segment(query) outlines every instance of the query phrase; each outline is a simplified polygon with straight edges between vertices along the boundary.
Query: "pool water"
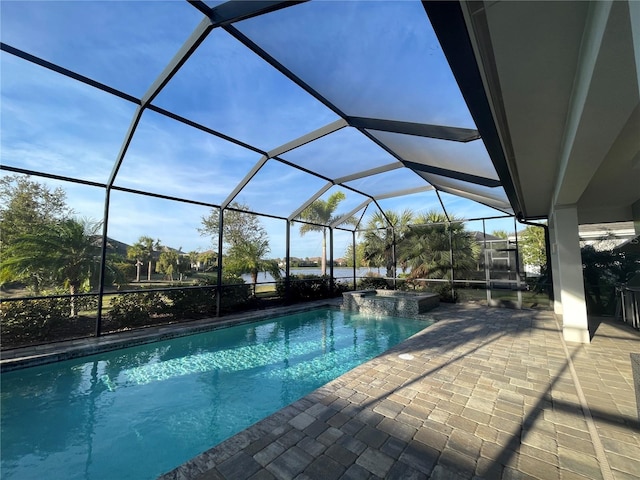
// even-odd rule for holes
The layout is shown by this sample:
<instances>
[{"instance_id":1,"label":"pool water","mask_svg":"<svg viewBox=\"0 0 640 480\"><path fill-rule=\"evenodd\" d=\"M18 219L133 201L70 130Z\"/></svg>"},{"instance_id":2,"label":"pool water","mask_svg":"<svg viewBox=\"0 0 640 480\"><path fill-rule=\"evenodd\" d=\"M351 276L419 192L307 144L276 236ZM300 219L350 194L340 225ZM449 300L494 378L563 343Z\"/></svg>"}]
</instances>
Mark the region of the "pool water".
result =
<instances>
[{"instance_id":1,"label":"pool water","mask_svg":"<svg viewBox=\"0 0 640 480\"><path fill-rule=\"evenodd\" d=\"M352 314L335 309L322 309L96 355L2 374L1 405L1 478L6 479L152 479L168 471L405 339L429 325L426 321Z\"/></svg>"}]
</instances>

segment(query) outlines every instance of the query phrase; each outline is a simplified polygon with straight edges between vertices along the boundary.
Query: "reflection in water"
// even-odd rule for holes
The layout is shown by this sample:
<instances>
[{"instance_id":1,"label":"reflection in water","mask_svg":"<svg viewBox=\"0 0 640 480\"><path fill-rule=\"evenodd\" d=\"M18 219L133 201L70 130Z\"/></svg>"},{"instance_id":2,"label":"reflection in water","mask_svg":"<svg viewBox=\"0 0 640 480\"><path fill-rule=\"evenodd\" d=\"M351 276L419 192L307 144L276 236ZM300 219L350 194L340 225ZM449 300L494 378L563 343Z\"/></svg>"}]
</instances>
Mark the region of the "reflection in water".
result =
<instances>
[{"instance_id":1,"label":"reflection in water","mask_svg":"<svg viewBox=\"0 0 640 480\"><path fill-rule=\"evenodd\" d=\"M404 319L372 318L326 309L171 340L40 367L2 374L2 423L1 450L3 478L127 479L151 479L171 469L399 342L425 327L425 322Z\"/></svg>"}]
</instances>

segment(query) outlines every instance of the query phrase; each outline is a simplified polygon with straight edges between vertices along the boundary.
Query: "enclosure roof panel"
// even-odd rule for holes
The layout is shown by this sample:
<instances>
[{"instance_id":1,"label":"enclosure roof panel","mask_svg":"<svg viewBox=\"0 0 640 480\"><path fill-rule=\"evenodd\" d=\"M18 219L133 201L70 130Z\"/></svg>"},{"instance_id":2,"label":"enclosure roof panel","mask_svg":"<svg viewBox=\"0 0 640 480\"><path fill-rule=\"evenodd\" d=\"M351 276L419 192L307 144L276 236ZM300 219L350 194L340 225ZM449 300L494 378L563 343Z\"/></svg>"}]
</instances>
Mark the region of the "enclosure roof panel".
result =
<instances>
[{"instance_id":1,"label":"enclosure roof panel","mask_svg":"<svg viewBox=\"0 0 640 480\"><path fill-rule=\"evenodd\" d=\"M235 27L348 116L365 117L476 128L467 109L423 8L420 2L312 1L238 23Z\"/></svg>"},{"instance_id":2,"label":"enclosure roof panel","mask_svg":"<svg viewBox=\"0 0 640 480\"><path fill-rule=\"evenodd\" d=\"M56 172L67 181L97 179L111 188L224 208L238 201L255 213L292 220L316 199L325 199L338 190L347 195L340 213L380 210L378 201L401 197L429 199L413 209L422 210L436 201L443 207L437 192L449 192L503 211L511 210L502 180L456 81L424 5L421 1L355 1L265 2L27 2L2 2L2 56L21 73L13 78L3 72L3 117L21 121L19 113L36 104L48 104L47 113L58 107L61 123L68 126L70 142L85 149L90 167ZM9 128L2 138L3 169L21 144ZM32 116L39 139L55 138L56 129L45 135L47 114L38 113L37 106ZM14 167L30 174L48 173L52 166L18 161ZM95 91L96 100L81 95L73 109L64 106L64 98L82 90ZM36 84L41 73L56 79L39 88ZM64 149L69 165L83 165L72 157L81 155ZM54 90L65 82L71 85L65 95Z\"/></svg>"},{"instance_id":3,"label":"enclosure roof panel","mask_svg":"<svg viewBox=\"0 0 640 480\"><path fill-rule=\"evenodd\" d=\"M218 28L213 30L158 95L153 103L161 107L263 150L269 150L337 119L337 115L284 76L223 30Z\"/></svg>"},{"instance_id":4,"label":"enclosure roof panel","mask_svg":"<svg viewBox=\"0 0 640 480\"><path fill-rule=\"evenodd\" d=\"M319 173L333 180L359 173L369 169L376 168L397 162L393 156L354 128L347 127L301 146L282 155L282 157L300 166Z\"/></svg>"},{"instance_id":5,"label":"enclosure roof panel","mask_svg":"<svg viewBox=\"0 0 640 480\"><path fill-rule=\"evenodd\" d=\"M149 192L186 200L201 202L206 204L219 205L259 160L261 155L253 151L174 120L158 113L147 110L142 117L124 158L115 180L115 186L143 192Z\"/></svg>"},{"instance_id":6,"label":"enclosure roof panel","mask_svg":"<svg viewBox=\"0 0 640 480\"><path fill-rule=\"evenodd\" d=\"M2 121L0 139L1 165L105 184L109 176L134 110L134 105L119 98L96 89L2 52L0 56L0 69L2 73L2 88L0 96L0 114Z\"/></svg>"},{"instance_id":7,"label":"enclosure roof panel","mask_svg":"<svg viewBox=\"0 0 640 480\"><path fill-rule=\"evenodd\" d=\"M40 1L4 1L0 3L1 38L3 43L12 45L29 53L135 96L142 95L154 79L162 70L202 18L201 14L186 2Z\"/></svg>"}]
</instances>

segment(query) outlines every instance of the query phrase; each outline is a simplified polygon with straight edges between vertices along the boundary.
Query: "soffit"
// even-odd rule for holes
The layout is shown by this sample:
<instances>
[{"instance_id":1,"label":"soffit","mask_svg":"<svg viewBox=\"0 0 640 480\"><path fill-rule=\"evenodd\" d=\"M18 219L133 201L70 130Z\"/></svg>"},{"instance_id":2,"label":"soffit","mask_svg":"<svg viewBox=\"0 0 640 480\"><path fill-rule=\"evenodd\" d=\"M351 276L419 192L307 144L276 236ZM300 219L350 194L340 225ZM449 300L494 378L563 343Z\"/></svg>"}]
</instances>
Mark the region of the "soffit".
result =
<instances>
[{"instance_id":1,"label":"soffit","mask_svg":"<svg viewBox=\"0 0 640 480\"><path fill-rule=\"evenodd\" d=\"M638 97L638 78L636 74L628 2L613 2L609 12L601 5L588 2L487 2L467 6L467 18L495 112L504 111L503 119L498 115L503 144L514 153L510 159L514 182L521 193L525 215L531 218L547 216L554 205L577 205L580 221L594 222L631 219L631 206L640 196L637 160L640 147L640 132L637 121Z\"/></svg>"}]
</instances>

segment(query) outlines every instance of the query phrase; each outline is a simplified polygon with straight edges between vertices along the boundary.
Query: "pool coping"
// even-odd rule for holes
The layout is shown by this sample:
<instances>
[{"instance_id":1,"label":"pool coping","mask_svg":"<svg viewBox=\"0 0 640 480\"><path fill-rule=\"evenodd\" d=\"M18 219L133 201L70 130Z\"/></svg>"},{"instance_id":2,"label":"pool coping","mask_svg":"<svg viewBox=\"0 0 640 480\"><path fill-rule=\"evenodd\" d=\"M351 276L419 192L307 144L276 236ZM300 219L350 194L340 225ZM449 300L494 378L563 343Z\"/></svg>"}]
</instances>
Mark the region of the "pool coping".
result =
<instances>
[{"instance_id":1,"label":"pool coping","mask_svg":"<svg viewBox=\"0 0 640 480\"><path fill-rule=\"evenodd\" d=\"M96 337L89 337L47 344L23 347L0 352L0 373L6 372L68 360L129 347L190 335L202 333L231 326L244 324L288 314L301 312L324 307L338 308L342 303L342 298L332 298L281 307L239 313L222 317L213 317L117 333Z\"/></svg>"}]
</instances>

